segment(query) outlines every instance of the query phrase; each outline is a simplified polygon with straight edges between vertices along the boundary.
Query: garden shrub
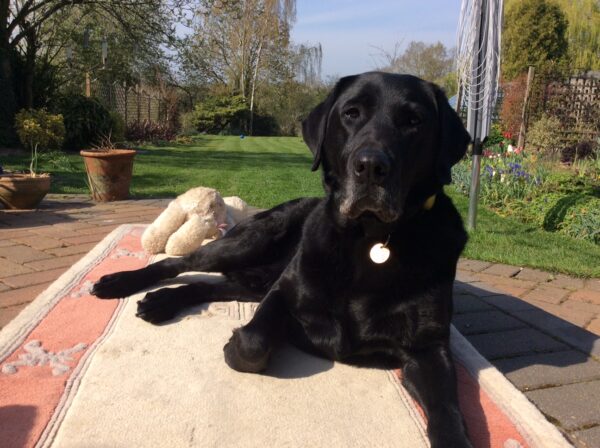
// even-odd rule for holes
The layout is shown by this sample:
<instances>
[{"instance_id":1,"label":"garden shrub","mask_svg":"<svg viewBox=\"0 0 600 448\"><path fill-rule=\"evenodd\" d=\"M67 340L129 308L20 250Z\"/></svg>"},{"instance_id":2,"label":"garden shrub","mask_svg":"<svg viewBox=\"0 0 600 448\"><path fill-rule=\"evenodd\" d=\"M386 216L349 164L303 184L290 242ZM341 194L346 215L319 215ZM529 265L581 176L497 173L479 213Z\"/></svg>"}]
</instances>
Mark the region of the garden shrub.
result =
<instances>
[{"instance_id":1,"label":"garden shrub","mask_svg":"<svg viewBox=\"0 0 600 448\"><path fill-rule=\"evenodd\" d=\"M112 141L117 142L123 142L125 139L126 129L126 125L124 120L122 116L118 112L114 111L110 111L111 125L111 132L110 136Z\"/></svg>"},{"instance_id":2,"label":"garden shrub","mask_svg":"<svg viewBox=\"0 0 600 448\"><path fill-rule=\"evenodd\" d=\"M566 163L572 164L575 160L582 159L591 159L596 157L599 150L597 143L590 141L584 141L572 144L565 147L561 150L561 162Z\"/></svg>"},{"instance_id":3,"label":"garden shrub","mask_svg":"<svg viewBox=\"0 0 600 448\"><path fill-rule=\"evenodd\" d=\"M511 81L502 83L503 96L500 111L500 120L502 124L502 129L514 135L518 135L520 129L524 97L525 95L527 74L523 73Z\"/></svg>"},{"instance_id":4,"label":"garden shrub","mask_svg":"<svg viewBox=\"0 0 600 448\"><path fill-rule=\"evenodd\" d=\"M231 133L239 133L240 124L247 116L249 111L248 106L245 100L242 96L213 96L196 105L194 111L194 123L198 131L214 134L223 133L229 126L233 129Z\"/></svg>"},{"instance_id":5,"label":"garden shrub","mask_svg":"<svg viewBox=\"0 0 600 448\"><path fill-rule=\"evenodd\" d=\"M545 115L542 115L539 119L532 123L527 132L527 145L531 148L539 151L547 155L551 155L557 152L560 148L561 144L560 139L561 141L561 124L558 118Z\"/></svg>"},{"instance_id":6,"label":"garden shrub","mask_svg":"<svg viewBox=\"0 0 600 448\"><path fill-rule=\"evenodd\" d=\"M127 127L126 136L127 140L143 142L171 141L175 139L177 133L175 128L174 128L168 123L161 123L149 120L145 120L143 121L130 123Z\"/></svg>"},{"instance_id":7,"label":"garden shrub","mask_svg":"<svg viewBox=\"0 0 600 448\"><path fill-rule=\"evenodd\" d=\"M101 138L110 134L113 128L113 121L108 110L97 100L80 95L69 95L61 98L58 102L57 109L63 116L66 133L63 148L70 151L88 148L98 143Z\"/></svg>"},{"instance_id":8,"label":"garden shrub","mask_svg":"<svg viewBox=\"0 0 600 448\"><path fill-rule=\"evenodd\" d=\"M575 238L587 240L600 245L600 198L587 196L584 200L580 200L574 206L569 209L559 227L560 232Z\"/></svg>"}]
</instances>

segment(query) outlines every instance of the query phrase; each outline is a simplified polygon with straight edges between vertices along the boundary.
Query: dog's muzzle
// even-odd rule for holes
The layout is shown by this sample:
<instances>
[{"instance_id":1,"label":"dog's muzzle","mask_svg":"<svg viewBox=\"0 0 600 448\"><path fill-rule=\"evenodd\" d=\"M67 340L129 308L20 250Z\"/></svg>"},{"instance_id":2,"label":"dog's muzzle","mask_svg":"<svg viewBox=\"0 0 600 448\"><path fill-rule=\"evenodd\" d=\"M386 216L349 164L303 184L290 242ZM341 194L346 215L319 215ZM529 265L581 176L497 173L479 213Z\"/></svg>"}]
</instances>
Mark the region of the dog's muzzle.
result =
<instances>
[{"instance_id":1,"label":"dog's muzzle","mask_svg":"<svg viewBox=\"0 0 600 448\"><path fill-rule=\"evenodd\" d=\"M392 196L386 187L386 182L391 172L391 160L382 150L363 149L356 152L349 161L348 172L342 200L340 204L340 213L350 219L355 219L366 212L370 212L383 222L394 222L400 215L400 211L393 206Z\"/></svg>"}]
</instances>

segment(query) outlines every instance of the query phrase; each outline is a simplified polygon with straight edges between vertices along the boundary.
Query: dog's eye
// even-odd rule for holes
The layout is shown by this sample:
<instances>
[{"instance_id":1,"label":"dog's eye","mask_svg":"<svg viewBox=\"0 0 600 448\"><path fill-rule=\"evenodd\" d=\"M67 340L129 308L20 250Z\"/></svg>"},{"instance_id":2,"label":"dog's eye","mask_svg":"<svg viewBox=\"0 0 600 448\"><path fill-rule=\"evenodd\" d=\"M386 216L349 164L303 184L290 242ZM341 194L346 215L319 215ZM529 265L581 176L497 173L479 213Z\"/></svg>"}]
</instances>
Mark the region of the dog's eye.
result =
<instances>
[{"instance_id":1,"label":"dog's eye","mask_svg":"<svg viewBox=\"0 0 600 448\"><path fill-rule=\"evenodd\" d=\"M344 116L347 118L351 119L355 119L359 118L360 114L360 112L357 108L353 107L344 111Z\"/></svg>"}]
</instances>

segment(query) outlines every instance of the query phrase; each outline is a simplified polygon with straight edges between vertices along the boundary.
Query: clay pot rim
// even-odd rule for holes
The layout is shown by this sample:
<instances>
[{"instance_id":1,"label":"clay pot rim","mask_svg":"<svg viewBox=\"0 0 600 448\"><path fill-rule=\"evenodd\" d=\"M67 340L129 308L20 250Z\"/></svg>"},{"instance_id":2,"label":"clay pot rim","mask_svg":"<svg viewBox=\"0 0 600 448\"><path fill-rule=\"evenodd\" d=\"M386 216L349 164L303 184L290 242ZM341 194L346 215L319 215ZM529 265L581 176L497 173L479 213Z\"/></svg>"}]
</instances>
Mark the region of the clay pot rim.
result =
<instances>
[{"instance_id":1,"label":"clay pot rim","mask_svg":"<svg viewBox=\"0 0 600 448\"><path fill-rule=\"evenodd\" d=\"M86 150L81 150L80 155L84 157L92 157L99 158L121 156L128 156L137 154L137 151L133 149L109 149L105 150L101 149L90 149Z\"/></svg>"},{"instance_id":2,"label":"clay pot rim","mask_svg":"<svg viewBox=\"0 0 600 448\"><path fill-rule=\"evenodd\" d=\"M2 178L9 179L9 178L16 179L30 179L47 178L51 177L51 173L37 173L34 178L30 173L8 172L4 172L0 174L0 179L4 179Z\"/></svg>"}]
</instances>

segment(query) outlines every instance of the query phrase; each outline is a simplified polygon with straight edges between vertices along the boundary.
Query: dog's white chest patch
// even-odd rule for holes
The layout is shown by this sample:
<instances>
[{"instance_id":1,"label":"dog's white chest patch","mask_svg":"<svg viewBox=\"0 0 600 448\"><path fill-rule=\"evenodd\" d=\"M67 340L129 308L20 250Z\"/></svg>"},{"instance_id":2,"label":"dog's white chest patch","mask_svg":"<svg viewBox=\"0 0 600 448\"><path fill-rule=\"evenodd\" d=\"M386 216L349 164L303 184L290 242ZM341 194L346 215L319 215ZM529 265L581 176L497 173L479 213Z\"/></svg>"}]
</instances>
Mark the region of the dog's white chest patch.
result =
<instances>
[{"instance_id":1,"label":"dog's white chest patch","mask_svg":"<svg viewBox=\"0 0 600 448\"><path fill-rule=\"evenodd\" d=\"M377 243L370 249L369 256L372 261L377 264L381 264L386 262L390 256L390 251L385 245L381 243Z\"/></svg>"}]
</instances>

